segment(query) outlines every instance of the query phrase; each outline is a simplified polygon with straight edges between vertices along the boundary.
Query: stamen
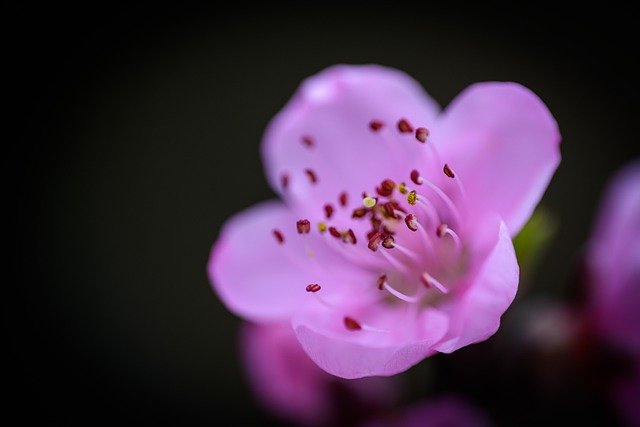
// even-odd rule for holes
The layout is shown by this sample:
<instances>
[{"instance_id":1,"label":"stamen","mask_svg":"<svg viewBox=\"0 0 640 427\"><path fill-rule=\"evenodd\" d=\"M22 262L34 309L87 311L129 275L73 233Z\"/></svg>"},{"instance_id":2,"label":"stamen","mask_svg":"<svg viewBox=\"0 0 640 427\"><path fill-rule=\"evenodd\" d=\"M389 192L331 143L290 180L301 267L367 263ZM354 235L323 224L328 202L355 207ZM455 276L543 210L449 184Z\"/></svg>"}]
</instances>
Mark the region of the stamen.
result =
<instances>
[{"instance_id":1,"label":"stamen","mask_svg":"<svg viewBox=\"0 0 640 427\"><path fill-rule=\"evenodd\" d=\"M357 321L350 317L346 316L343 319L345 327L349 330L354 331L361 330L362 326Z\"/></svg>"},{"instance_id":2,"label":"stamen","mask_svg":"<svg viewBox=\"0 0 640 427\"><path fill-rule=\"evenodd\" d=\"M283 173L280 178L281 187L285 190L288 188L289 182L289 175L285 173Z\"/></svg>"},{"instance_id":3,"label":"stamen","mask_svg":"<svg viewBox=\"0 0 640 427\"><path fill-rule=\"evenodd\" d=\"M399 185L398 190L401 194L406 194L408 193L408 189L406 188L406 184L403 182Z\"/></svg>"},{"instance_id":4,"label":"stamen","mask_svg":"<svg viewBox=\"0 0 640 427\"><path fill-rule=\"evenodd\" d=\"M451 237L455 244L456 248L459 252L462 246L461 241L459 237L456 232L449 228L447 224L441 224L437 229L436 233L439 238L441 238L445 236L445 235L449 235Z\"/></svg>"},{"instance_id":5,"label":"stamen","mask_svg":"<svg viewBox=\"0 0 640 427\"><path fill-rule=\"evenodd\" d=\"M380 290L382 290L385 283L387 279L387 275L385 274L383 274L377 279L376 284L377 288Z\"/></svg>"},{"instance_id":6,"label":"stamen","mask_svg":"<svg viewBox=\"0 0 640 427\"><path fill-rule=\"evenodd\" d=\"M442 238L444 236L445 232L448 228L448 225L443 223L444 224L441 224L437 227L436 234L439 238Z\"/></svg>"},{"instance_id":7,"label":"stamen","mask_svg":"<svg viewBox=\"0 0 640 427\"><path fill-rule=\"evenodd\" d=\"M384 289L385 289L390 293L398 298L402 300L410 303L414 303L418 302L419 298L415 296L408 296L392 287L389 283L385 281L383 285Z\"/></svg>"},{"instance_id":8,"label":"stamen","mask_svg":"<svg viewBox=\"0 0 640 427\"><path fill-rule=\"evenodd\" d=\"M443 170L446 176L447 176L450 178L455 178L455 174L448 164L445 164L443 168Z\"/></svg>"},{"instance_id":9,"label":"stamen","mask_svg":"<svg viewBox=\"0 0 640 427\"><path fill-rule=\"evenodd\" d=\"M324 205L324 209L326 218L329 219L331 218L334 212L334 207L330 204L328 203Z\"/></svg>"},{"instance_id":10,"label":"stamen","mask_svg":"<svg viewBox=\"0 0 640 427\"><path fill-rule=\"evenodd\" d=\"M382 239L382 246L387 249L393 249L395 245L395 240L393 236L391 235L385 235Z\"/></svg>"},{"instance_id":11,"label":"stamen","mask_svg":"<svg viewBox=\"0 0 640 427\"><path fill-rule=\"evenodd\" d=\"M395 187L395 182L389 179L384 179L381 183L379 187L376 187L376 191L380 196L385 197L389 197L392 193Z\"/></svg>"},{"instance_id":12,"label":"stamen","mask_svg":"<svg viewBox=\"0 0 640 427\"><path fill-rule=\"evenodd\" d=\"M419 262L420 258L416 253L409 249L399 244L394 242L393 244L393 248L397 249L401 252L413 259L414 260Z\"/></svg>"},{"instance_id":13,"label":"stamen","mask_svg":"<svg viewBox=\"0 0 640 427\"><path fill-rule=\"evenodd\" d=\"M310 284L306 286L306 291L314 293L319 291L320 289L321 291L321 286L317 284Z\"/></svg>"},{"instance_id":14,"label":"stamen","mask_svg":"<svg viewBox=\"0 0 640 427\"><path fill-rule=\"evenodd\" d=\"M392 218L396 218L396 211L399 207L400 206L396 203L398 202L390 201L385 203L381 206L384 208L384 212L388 217Z\"/></svg>"},{"instance_id":15,"label":"stamen","mask_svg":"<svg viewBox=\"0 0 640 427\"><path fill-rule=\"evenodd\" d=\"M327 231L327 227L326 223L322 222L319 222L317 225L318 229L320 233L323 233Z\"/></svg>"},{"instance_id":16,"label":"stamen","mask_svg":"<svg viewBox=\"0 0 640 427\"><path fill-rule=\"evenodd\" d=\"M408 214L404 219L406 226L412 231L417 231L418 229L418 224L417 217L413 214Z\"/></svg>"},{"instance_id":17,"label":"stamen","mask_svg":"<svg viewBox=\"0 0 640 427\"><path fill-rule=\"evenodd\" d=\"M358 208L354 210L352 214L352 218L362 218L367 215L368 210L365 208Z\"/></svg>"},{"instance_id":18,"label":"stamen","mask_svg":"<svg viewBox=\"0 0 640 427\"><path fill-rule=\"evenodd\" d=\"M328 230L331 235L336 238L341 238L342 236L340 232L333 226L330 226Z\"/></svg>"},{"instance_id":19,"label":"stamen","mask_svg":"<svg viewBox=\"0 0 640 427\"><path fill-rule=\"evenodd\" d=\"M417 140L423 143L425 143L429 135L429 131L425 128L424 127L420 127L416 129L416 133L415 135Z\"/></svg>"},{"instance_id":20,"label":"stamen","mask_svg":"<svg viewBox=\"0 0 640 427\"><path fill-rule=\"evenodd\" d=\"M377 202L377 199L369 196L368 196L363 199L363 205L367 208L371 208L375 206Z\"/></svg>"},{"instance_id":21,"label":"stamen","mask_svg":"<svg viewBox=\"0 0 640 427\"><path fill-rule=\"evenodd\" d=\"M356 245L357 241L355 234L352 229L348 229L341 234L342 240L346 243L350 243Z\"/></svg>"},{"instance_id":22,"label":"stamen","mask_svg":"<svg viewBox=\"0 0 640 427\"><path fill-rule=\"evenodd\" d=\"M283 244L284 242L284 237L282 233L279 230L275 229L272 232L276 240L279 244Z\"/></svg>"},{"instance_id":23,"label":"stamen","mask_svg":"<svg viewBox=\"0 0 640 427\"><path fill-rule=\"evenodd\" d=\"M382 241L383 236L381 232L377 231L370 237L369 238L369 243L367 246L374 252L378 250L378 247Z\"/></svg>"},{"instance_id":24,"label":"stamen","mask_svg":"<svg viewBox=\"0 0 640 427\"><path fill-rule=\"evenodd\" d=\"M379 131L384 125L384 124L382 121L375 119L373 120L371 120L369 124L370 129L375 132Z\"/></svg>"},{"instance_id":25,"label":"stamen","mask_svg":"<svg viewBox=\"0 0 640 427\"><path fill-rule=\"evenodd\" d=\"M380 228L382 224L382 220L375 216L372 216L370 222L371 220L371 223L373 230L378 231Z\"/></svg>"},{"instance_id":26,"label":"stamen","mask_svg":"<svg viewBox=\"0 0 640 427\"><path fill-rule=\"evenodd\" d=\"M423 181L423 179L418 171L414 169L414 170L411 171L410 176L411 180L417 185L422 185Z\"/></svg>"},{"instance_id":27,"label":"stamen","mask_svg":"<svg viewBox=\"0 0 640 427\"><path fill-rule=\"evenodd\" d=\"M398 130L402 133L409 133L413 132L413 128L405 118L399 120L397 124Z\"/></svg>"},{"instance_id":28,"label":"stamen","mask_svg":"<svg viewBox=\"0 0 640 427\"><path fill-rule=\"evenodd\" d=\"M311 183L314 184L318 182L317 176L313 170L308 168L304 170L304 171L308 178Z\"/></svg>"},{"instance_id":29,"label":"stamen","mask_svg":"<svg viewBox=\"0 0 640 427\"><path fill-rule=\"evenodd\" d=\"M308 234L310 231L310 221L307 219L301 219L296 222L296 224L297 230L299 234Z\"/></svg>"},{"instance_id":30,"label":"stamen","mask_svg":"<svg viewBox=\"0 0 640 427\"><path fill-rule=\"evenodd\" d=\"M424 285L428 288L432 286L436 288L441 292L444 294L448 294L449 290L441 283L427 272L424 272L420 277L420 279Z\"/></svg>"},{"instance_id":31,"label":"stamen","mask_svg":"<svg viewBox=\"0 0 640 427\"><path fill-rule=\"evenodd\" d=\"M411 190L407 196L407 202L411 205L415 205L417 200L417 194L415 190Z\"/></svg>"},{"instance_id":32,"label":"stamen","mask_svg":"<svg viewBox=\"0 0 640 427\"><path fill-rule=\"evenodd\" d=\"M315 144L313 139L309 136L304 136L301 138L301 142L306 146L304 147L310 148L314 147Z\"/></svg>"},{"instance_id":33,"label":"stamen","mask_svg":"<svg viewBox=\"0 0 640 427\"><path fill-rule=\"evenodd\" d=\"M456 206L450 198L437 186L428 180L424 179L423 182L425 184L438 195L447 206L451 212L458 224L460 223L461 219L460 213Z\"/></svg>"},{"instance_id":34,"label":"stamen","mask_svg":"<svg viewBox=\"0 0 640 427\"><path fill-rule=\"evenodd\" d=\"M339 200L340 205L344 207L347 205L348 201L348 194L345 192L341 192L343 193L340 193L338 198Z\"/></svg>"}]
</instances>

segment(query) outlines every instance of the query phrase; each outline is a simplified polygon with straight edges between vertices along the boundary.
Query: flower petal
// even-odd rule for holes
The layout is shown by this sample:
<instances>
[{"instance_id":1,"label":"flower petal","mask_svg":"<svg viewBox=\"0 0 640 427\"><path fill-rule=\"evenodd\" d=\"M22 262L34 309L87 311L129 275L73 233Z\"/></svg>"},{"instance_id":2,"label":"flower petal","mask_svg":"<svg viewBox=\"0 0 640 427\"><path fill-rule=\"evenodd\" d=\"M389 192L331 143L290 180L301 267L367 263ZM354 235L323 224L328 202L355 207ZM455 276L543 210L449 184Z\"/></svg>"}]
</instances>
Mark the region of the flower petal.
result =
<instances>
[{"instance_id":1,"label":"flower petal","mask_svg":"<svg viewBox=\"0 0 640 427\"><path fill-rule=\"evenodd\" d=\"M333 311L319 308L315 310L308 310L293 318L294 330L305 351L322 369L334 375L344 378L351 379L369 376L390 376L406 370L433 353L433 345L446 333L447 323L446 316L434 309L424 309L413 319L407 322L406 318L389 307L387 312L378 311L372 316L379 323L384 323L385 319L406 320L400 324L398 329L388 331L362 330L348 330L344 324L344 315L342 310Z\"/></svg>"},{"instance_id":2,"label":"flower petal","mask_svg":"<svg viewBox=\"0 0 640 427\"><path fill-rule=\"evenodd\" d=\"M296 94L270 124L263 140L262 153L267 175L272 187L286 199L295 201L311 210L317 210L326 202L335 202L339 193L346 190L355 199L363 190L370 191L385 178L406 180L411 169L420 165L424 155L424 146L417 142L413 133L400 133L396 125L401 118L405 118L414 126L431 126L440 110L417 83L403 72L376 65L349 66L339 65L327 69L304 81ZM372 119L381 120L386 125L375 133L369 128ZM315 184L305 172L310 168L318 178ZM285 173L290 179L284 192L281 179Z\"/></svg>"},{"instance_id":3,"label":"flower petal","mask_svg":"<svg viewBox=\"0 0 640 427\"><path fill-rule=\"evenodd\" d=\"M296 230L297 217L281 202L270 201L255 206L236 215L225 224L212 250L208 265L209 277L217 293L230 310L244 318L256 321L287 320L309 293L304 290L309 283L329 281L333 273L351 274L353 270L328 247L316 233L299 235ZM284 243L280 244L272 233L275 228L284 236ZM320 264L329 265L334 268L319 268Z\"/></svg>"},{"instance_id":4,"label":"flower petal","mask_svg":"<svg viewBox=\"0 0 640 427\"><path fill-rule=\"evenodd\" d=\"M541 100L527 88L515 83L492 82L474 84L461 93L447 108L432 135L433 139L441 151L443 160L450 165L466 187L470 205L474 209L498 213L505 221L512 236L516 235L530 216L543 194L560 161L559 143L561 139L556 121Z\"/></svg>"},{"instance_id":5,"label":"flower petal","mask_svg":"<svg viewBox=\"0 0 640 427\"><path fill-rule=\"evenodd\" d=\"M516 294L519 280L519 270L512 242L506 225L501 221L499 228L499 237L496 244L463 294L438 307L449 316L450 327L444 339L435 347L439 352L450 353L467 345L485 340L495 333L499 326L501 316L511 304Z\"/></svg>"}]
</instances>

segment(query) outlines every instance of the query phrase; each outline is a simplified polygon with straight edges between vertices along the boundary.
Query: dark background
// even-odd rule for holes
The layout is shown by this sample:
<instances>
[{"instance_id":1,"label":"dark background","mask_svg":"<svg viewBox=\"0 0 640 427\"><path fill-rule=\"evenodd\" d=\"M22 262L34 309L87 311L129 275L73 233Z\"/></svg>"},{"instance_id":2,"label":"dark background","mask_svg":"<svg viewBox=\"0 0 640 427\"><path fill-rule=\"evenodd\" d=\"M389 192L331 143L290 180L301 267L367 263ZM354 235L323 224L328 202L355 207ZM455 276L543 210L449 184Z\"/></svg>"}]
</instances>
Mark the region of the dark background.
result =
<instances>
[{"instance_id":1,"label":"dark background","mask_svg":"<svg viewBox=\"0 0 640 427\"><path fill-rule=\"evenodd\" d=\"M487 80L513 80L528 86L547 103L561 128L563 161L542 203L557 217L558 232L533 279L532 294L564 296L601 192L610 173L638 154L638 56L636 15L608 4L606 10L561 11L542 3L528 9L485 5L479 10L425 4L419 8L398 3L303 2L257 7L237 1L227 6L139 6L93 3L91 7L53 6L8 6L4 12L8 33L4 68L12 74L4 83L19 96L9 101L9 127L18 131L2 138L13 151L4 155L8 192L17 199L9 207L8 235L17 239L10 243L9 271L18 273L7 283L3 324L11 393L9 404L24 421L36 419L51 422L120 421L207 423L226 418L241 426L276 422L257 407L242 377L237 355L236 332L239 321L227 311L211 290L204 271L209 251L223 220L241 209L273 195L263 177L258 148L264 126L293 93L300 80L334 63L378 63L402 69L418 80L443 107L469 83ZM561 414L586 423L615 422L615 417L603 402L588 406L583 402L535 403L536 396L498 378L487 390L477 385L475 376L427 379L428 370L420 366L407 373L415 391L426 383L442 390L463 390L500 425L537 425ZM450 358L464 361L488 343L461 350Z\"/></svg>"}]
</instances>

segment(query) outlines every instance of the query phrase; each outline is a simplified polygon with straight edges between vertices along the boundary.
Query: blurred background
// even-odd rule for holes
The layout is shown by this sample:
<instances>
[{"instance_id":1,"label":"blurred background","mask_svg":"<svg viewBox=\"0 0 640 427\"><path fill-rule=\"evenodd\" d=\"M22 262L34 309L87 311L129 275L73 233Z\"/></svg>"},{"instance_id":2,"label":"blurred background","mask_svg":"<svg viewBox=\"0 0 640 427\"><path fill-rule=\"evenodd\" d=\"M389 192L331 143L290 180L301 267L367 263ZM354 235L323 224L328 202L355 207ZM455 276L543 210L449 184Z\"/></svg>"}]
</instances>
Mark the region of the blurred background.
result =
<instances>
[{"instance_id":1,"label":"blurred background","mask_svg":"<svg viewBox=\"0 0 640 427\"><path fill-rule=\"evenodd\" d=\"M496 425L538 425L560 419L591 425L617 425L619 417L603 397L570 380L568 386L540 388L530 377L526 352L511 359L514 370L502 373L505 337L520 318L515 308L537 301L576 298L575 278L601 193L612 172L639 154L637 132L639 108L637 14L622 9L558 11L547 5L474 9L424 4L418 8L394 2L300 2L256 7L240 2L224 6L132 6L98 2L88 6L7 7L5 19L16 24L6 39L11 60L4 66L17 74L4 82L19 95L8 105L17 134L5 140L17 153L5 156L9 193L17 198L9 205L10 271L18 274L7 283L3 324L13 407L25 421L69 422L134 420L143 422L210 423L229 418L236 425L281 425L254 399L239 359L237 332L241 322L227 311L211 290L204 270L210 249L224 220L245 207L274 196L263 176L258 147L264 127L292 95L302 79L334 63L377 63L398 68L416 78L443 107L470 83L489 80L517 81L537 93L555 116L562 132L562 162L542 202L549 235L536 261L523 268L523 282L516 302L503 318L503 329L489 341L426 361L404 374L406 402L442 392L456 392L484 410Z\"/></svg>"}]
</instances>

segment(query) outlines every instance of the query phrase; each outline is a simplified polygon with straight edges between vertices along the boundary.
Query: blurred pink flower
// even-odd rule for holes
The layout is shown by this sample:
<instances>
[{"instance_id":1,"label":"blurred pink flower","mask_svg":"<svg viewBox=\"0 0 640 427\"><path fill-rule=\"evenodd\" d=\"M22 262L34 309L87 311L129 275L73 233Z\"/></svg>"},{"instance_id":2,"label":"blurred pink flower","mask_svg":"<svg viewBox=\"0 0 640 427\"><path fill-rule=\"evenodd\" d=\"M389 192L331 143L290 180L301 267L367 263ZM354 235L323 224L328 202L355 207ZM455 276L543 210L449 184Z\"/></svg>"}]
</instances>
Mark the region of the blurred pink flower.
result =
<instances>
[{"instance_id":1,"label":"blurred pink flower","mask_svg":"<svg viewBox=\"0 0 640 427\"><path fill-rule=\"evenodd\" d=\"M256 396L265 407L282 418L303 425L334 425L343 424L359 416L359 411L369 414L388 408L397 398L397 390L395 381L389 378L375 377L352 380L344 380L327 374L309 359L302 349L289 323L269 324L259 325L247 323L243 327L241 335L241 346L247 378Z\"/></svg>"},{"instance_id":2,"label":"blurred pink flower","mask_svg":"<svg viewBox=\"0 0 640 427\"><path fill-rule=\"evenodd\" d=\"M435 399L413 405L405 410L400 414L394 417L387 419L378 419L365 424L366 427L477 427L487 427L492 425L485 413L459 397L453 396L443 396Z\"/></svg>"},{"instance_id":3,"label":"blurred pink flower","mask_svg":"<svg viewBox=\"0 0 640 427\"><path fill-rule=\"evenodd\" d=\"M560 160L558 126L546 107L531 91L515 83L479 83L468 88L443 112L415 81L402 72L374 65L332 67L306 80L294 97L269 125L261 149L268 179L283 201L264 202L237 215L225 224L210 257L208 270L215 289L228 308L241 317L257 322L290 321L304 350L325 371L344 378L397 374L436 352L450 353L464 346L487 339L498 329L500 318L514 298L518 283L518 267L511 240L525 223L544 192Z\"/></svg>"},{"instance_id":4,"label":"blurred pink flower","mask_svg":"<svg viewBox=\"0 0 640 427\"><path fill-rule=\"evenodd\" d=\"M619 408L631 425L640 425L640 214L640 161L636 161L623 169L614 177L603 199L593 234L588 246L587 263L591 288L587 311L588 326L590 333L596 336L598 340L616 349L621 357L631 360L630 372L615 381L612 393Z\"/></svg>"}]
</instances>

